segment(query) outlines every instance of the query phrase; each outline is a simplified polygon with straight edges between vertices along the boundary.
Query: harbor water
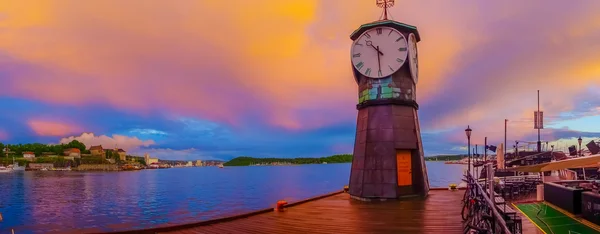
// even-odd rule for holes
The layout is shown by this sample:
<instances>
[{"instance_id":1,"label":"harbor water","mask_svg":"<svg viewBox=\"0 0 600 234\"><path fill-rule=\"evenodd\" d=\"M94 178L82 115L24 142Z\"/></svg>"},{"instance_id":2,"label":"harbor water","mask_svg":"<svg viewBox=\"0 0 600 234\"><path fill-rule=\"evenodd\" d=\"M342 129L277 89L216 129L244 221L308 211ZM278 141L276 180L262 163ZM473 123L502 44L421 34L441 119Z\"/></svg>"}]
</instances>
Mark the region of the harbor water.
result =
<instances>
[{"instance_id":1,"label":"harbor water","mask_svg":"<svg viewBox=\"0 0 600 234\"><path fill-rule=\"evenodd\" d=\"M318 165L230 167L221 168L213 167L197 167L115 172L36 171L18 172L0 174L0 212L3 216L0 226L0 233L10 233L10 229L14 229L16 233L74 233L127 230L193 222L271 207L280 199L292 202L319 195L340 190L348 183L351 163ZM446 187L451 183L459 183L466 166L457 164L445 164L441 162L426 162L431 187Z\"/></svg>"}]
</instances>

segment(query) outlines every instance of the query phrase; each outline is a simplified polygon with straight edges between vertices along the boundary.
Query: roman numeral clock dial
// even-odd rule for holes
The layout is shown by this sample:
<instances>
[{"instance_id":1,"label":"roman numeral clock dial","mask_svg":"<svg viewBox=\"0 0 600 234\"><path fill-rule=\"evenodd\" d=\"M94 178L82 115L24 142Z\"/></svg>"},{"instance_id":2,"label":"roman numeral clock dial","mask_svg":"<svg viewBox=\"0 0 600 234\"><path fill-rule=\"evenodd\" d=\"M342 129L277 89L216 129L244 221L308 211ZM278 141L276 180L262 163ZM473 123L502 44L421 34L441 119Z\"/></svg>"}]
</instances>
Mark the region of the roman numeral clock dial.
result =
<instances>
[{"instance_id":1,"label":"roman numeral clock dial","mask_svg":"<svg viewBox=\"0 0 600 234\"><path fill-rule=\"evenodd\" d=\"M382 78L387 77L400 69L407 59L409 49L407 41L403 34L396 30L390 27L377 27L366 31L357 39L354 42L351 49L351 58L353 66L358 72L367 77L374 78Z\"/></svg>"},{"instance_id":2,"label":"roman numeral clock dial","mask_svg":"<svg viewBox=\"0 0 600 234\"><path fill-rule=\"evenodd\" d=\"M419 83L418 82L418 57L417 46L417 42L415 34L410 33L408 37L408 46L409 52L408 56L410 67L411 76L415 84Z\"/></svg>"}]
</instances>

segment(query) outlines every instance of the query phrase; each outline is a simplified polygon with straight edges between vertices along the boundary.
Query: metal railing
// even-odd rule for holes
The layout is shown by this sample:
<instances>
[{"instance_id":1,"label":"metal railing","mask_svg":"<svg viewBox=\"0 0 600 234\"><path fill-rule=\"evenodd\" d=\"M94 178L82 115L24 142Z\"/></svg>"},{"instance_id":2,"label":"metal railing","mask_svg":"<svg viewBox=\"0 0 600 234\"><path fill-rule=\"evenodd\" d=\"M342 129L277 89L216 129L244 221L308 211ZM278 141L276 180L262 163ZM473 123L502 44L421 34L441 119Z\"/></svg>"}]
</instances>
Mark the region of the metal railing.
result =
<instances>
[{"instance_id":1,"label":"metal railing","mask_svg":"<svg viewBox=\"0 0 600 234\"><path fill-rule=\"evenodd\" d=\"M499 212L496 207L495 202L491 200L485 191L478 182L474 180L471 174L467 171L467 182L472 185L474 184L476 186L469 186L469 189L476 189L475 194L477 194L484 198L484 203L487 208L492 212L492 216L495 222L492 224L493 233L504 234L512 234L507 225L503 217ZM467 189L466 193L470 193Z\"/></svg>"},{"instance_id":2,"label":"metal railing","mask_svg":"<svg viewBox=\"0 0 600 234\"><path fill-rule=\"evenodd\" d=\"M572 170L566 169L561 169L563 170L558 170L558 174L560 179L563 180L577 180L578 177L577 172L576 172Z\"/></svg>"}]
</instances>

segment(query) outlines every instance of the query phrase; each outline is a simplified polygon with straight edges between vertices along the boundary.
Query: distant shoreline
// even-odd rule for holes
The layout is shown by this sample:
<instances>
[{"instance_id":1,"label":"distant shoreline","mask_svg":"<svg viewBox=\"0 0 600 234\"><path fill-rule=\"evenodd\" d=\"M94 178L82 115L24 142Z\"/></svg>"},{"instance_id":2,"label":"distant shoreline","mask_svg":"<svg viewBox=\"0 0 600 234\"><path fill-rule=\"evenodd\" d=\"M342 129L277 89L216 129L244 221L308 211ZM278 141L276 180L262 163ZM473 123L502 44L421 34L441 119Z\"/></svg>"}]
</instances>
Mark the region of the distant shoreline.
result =
<instances>
[{"instance_id":1,"label":"distant shoreline","mask_svg":"<svg viewBox=\"0 0 600 234\"><path fill-rule=\"evenodd\" d=\"M314 158L265 158L243 157L238 157L231 160L223 164L225 166L270 166L291 165L314 164L346 163L352 163L352 154L343 154L341 155L333 155L328 157Z\"/></svg>"}]
</instances>

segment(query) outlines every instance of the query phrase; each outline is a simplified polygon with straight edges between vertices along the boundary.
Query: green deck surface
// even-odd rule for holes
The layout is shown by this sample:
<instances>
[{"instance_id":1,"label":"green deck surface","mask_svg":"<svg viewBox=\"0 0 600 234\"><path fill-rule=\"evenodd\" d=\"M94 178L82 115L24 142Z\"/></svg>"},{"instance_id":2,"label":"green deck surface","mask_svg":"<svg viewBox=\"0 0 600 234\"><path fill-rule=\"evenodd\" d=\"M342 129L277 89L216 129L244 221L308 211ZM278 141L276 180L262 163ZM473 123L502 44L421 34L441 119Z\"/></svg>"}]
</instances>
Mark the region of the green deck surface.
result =
<instances>
[{"instance_id":1,"label":"green deck surface","mask_svg":"<svg viewBox=\"0 0 600 234\"><path fill-rule=\"evenodd\" d=\"M587 234L600 233L592 228L585 225L578 221L543 203L527 203L516 205L519 209L542 229L546 234ZM540 209L542 210L536 217L536 215Z\"/></svg>"}]
</instances>

